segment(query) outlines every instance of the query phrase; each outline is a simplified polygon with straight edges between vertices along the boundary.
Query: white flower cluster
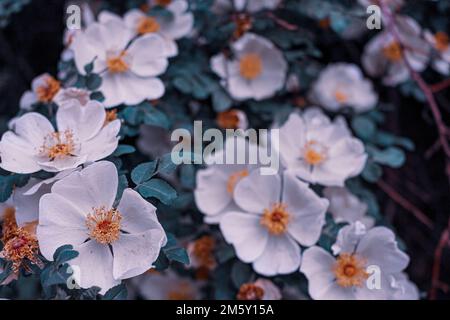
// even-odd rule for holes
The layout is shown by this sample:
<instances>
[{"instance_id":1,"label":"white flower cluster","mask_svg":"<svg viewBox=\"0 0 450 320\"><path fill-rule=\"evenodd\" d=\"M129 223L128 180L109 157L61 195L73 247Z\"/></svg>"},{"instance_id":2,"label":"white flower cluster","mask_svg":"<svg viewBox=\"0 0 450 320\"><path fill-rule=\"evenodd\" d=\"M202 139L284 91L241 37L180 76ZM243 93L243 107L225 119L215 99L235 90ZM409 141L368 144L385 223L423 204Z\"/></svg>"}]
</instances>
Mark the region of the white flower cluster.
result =
<instances>
[{"instance_id":1,"label":"white flower cluster","mask_svg":"<svg viewBox=\"0 0 450 320\"><path fill-rule=\"evenodd\" d=\"M351 135L344 119L338 116L333 122L318 108L309 108L301 114L293 113L280 129L280 146L278 151L284 167L276 175L262 175L258 165L230 165L212 164L197 173L197 185L195 197L198 208L204 213L206 222L218 224L226 241L234 246L238 259L251 264L257 273L267 277L301 271L309 279L309 293L313 299L374 299L417 298L417 290L411 291L411 286L402 273L410 260L397 246L394 234L385 227L373 227L374 219L366 215L367 206L343 186L345 181L360 174L364 167L367 157L362 143ZM331 213L336 222L351 224L339 230L333 256L317 245L323 231L327 210ZM258 147L241 138L227 140L223 150L214 156L223 157L223 153L246 150L248 154L256 152ZM376 266L380 268L381 284L376 290L368 286L370 266ZM320 197L313 185L327 186L323 193L324 197Z\"/></svg>"}]
</instances>

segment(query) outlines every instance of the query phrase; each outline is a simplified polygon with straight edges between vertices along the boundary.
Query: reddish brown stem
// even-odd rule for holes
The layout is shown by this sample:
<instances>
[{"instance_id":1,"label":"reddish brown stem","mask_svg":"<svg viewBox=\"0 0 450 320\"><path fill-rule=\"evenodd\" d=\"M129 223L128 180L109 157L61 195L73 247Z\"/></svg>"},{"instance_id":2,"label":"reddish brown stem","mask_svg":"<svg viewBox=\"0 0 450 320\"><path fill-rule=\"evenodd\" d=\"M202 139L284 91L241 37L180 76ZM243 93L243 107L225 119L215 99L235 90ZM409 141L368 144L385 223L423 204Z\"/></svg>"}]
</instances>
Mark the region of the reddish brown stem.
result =
<instances>
[{"instance_id":1,"label":"reddish brown stem","mask_svg":"<svg viewBox=\"0 0 450 320\"><path fill-rule=\"evenodd\" d=\"M441 82L434 84L430 86L433 93L436 93L445 89L449 87L450 87L450 78Z\"/></svg>"},{"instance_id":2,"label":"reddish brown stem","mask_svg":"<svg viewBox=\"0 0 450 320\"><path fill-rule=\"evenodd\" d=\"M401 195L393 188L382 180L379 180L377 183L378 187L382 190L395 202L406 210L414 215L418 220L431 229L433 228L433 224L431 220L419 209L411 203Z\"/></svg>"},{"instance_id":3,"label":"reddish brown stem","mask_svg":"<svg viewBox=\"0 0 450 320\"><path fill-rule=\"evenodd\" d=\"M437 297L437 293L438 289L442 289L442 284L440 281L440 273L441 267L442 253L445 247L449 246L448 240L449 242L450 228L450 219L447 227L442 233L438 244L435 250L434 255L434 259L432 271L432 284L429 295L429 300L435 300Z\"/></svg>"},{"instance_id":4,"label":"reddish brown stem","mask_svg":"<svg viewBox=\"0 0 450 320\"><path fill-rule=\"evenodd\" d=\"M297 26L279 18L271 12L269 12L268 11L267 16L280 26L285 29L291 31L293 31L298 30L298 26Z\"/></svg>"}]
</instances>

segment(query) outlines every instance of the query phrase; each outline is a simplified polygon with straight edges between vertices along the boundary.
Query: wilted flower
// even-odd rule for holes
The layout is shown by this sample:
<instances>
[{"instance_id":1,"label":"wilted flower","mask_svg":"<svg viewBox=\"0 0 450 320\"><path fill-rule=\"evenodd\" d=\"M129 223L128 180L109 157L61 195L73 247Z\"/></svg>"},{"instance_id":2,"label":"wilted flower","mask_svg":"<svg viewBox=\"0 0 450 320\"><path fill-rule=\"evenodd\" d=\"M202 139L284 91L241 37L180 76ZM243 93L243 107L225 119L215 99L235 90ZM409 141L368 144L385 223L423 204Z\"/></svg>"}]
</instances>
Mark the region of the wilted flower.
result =
<instances>
[{"instance_id":1,"label":"wilted flower","mask_svg":"<svg viewBox=\"0 0 450 320\"><path fill-rule=\"evenodd\" d=\"M187 251L190 259L190 267L195 268L196 270L196 275L197 279L205 279L209 276L209 271L213 270L217 265L216 259L214 255L214 251L216 246L216 241L213 237L208 235L205 235L189 243L187 247Z\"/></svg>"},{"instance_id":2,"label":"wilted flower","mask_svg":"<svg viewBox=\"0 0 450 320\"><path fill-rule=\"evenodd\" d=\"M39 102L42 103L49 103L53 101L53 99L61 89L61 83L53 77L47 73L45 73L35 78L32 82L31 91L26 91L22 96L20 102L20 108L26 110L31 110L32 105Z\"/></svg>"},{"instance_id":3,"label":"wilted flower","mask_svg":"<svg viewBox=\"0 0 450 320\"><path fill-rule=\"evenodd\" d=\"M246 114L243 111L235 109L232 109L218 113L216 120L218 127L224 129L239 129L246 130L248 126L248 122Z\"/></svg>"},{"instance_id":4,"label":"wilted flower","mask_svg":"<svg viewBox=\"0 0 450 320\"><path fill-rule=\"evenodd\" d=\"M346 179L356 176L363 170L367 157L362 142L352 136L343 117L337 117L333 122L317 108L310 108L304 112L301 116L295 113L291 114L288 120L280 129L280 157L287 169L308 182L321 184L327 186L343 186Z\"/></svg>"},{"instance_id":5,"label":"wilted flower","mask_svg":"<svg viewBox=\"0 0 450 320\"><path fill-rule=\"evenodd\" d=\"M366 45L362 58L362 63L367 73L374 77L383 77L383 82L385 85L394 86L409 79L409 71L404 59L406 59L413 70L421 72L426 68L430 54L430 48L427 42L421 38L421 28L414 19L404 16L400 16L395 19L398 32L399 40L388 30L382 32L378 34Z\"/></svg>"},{"instance_id":6,"label":"wilted flower","mask_svg":"<svg viewBox=\"0 0 450 320\"><path fill-rule=\"evenodd\" d=\"M393 299L397 289L391 285L392 277L403 271L409 263L409 257L398 248L394 233L386 227L376 227L367 231L362 223L356 223L342 228L339 232L337 241L333 247L334 256L322 248L315 246L304 251L301 271L307 277L309 294L314 299L352 300L357 299ZM380 277L372 281L371 277ZM380 272L371 271L370 267Z\"/></svg>"},{"instance_id":7,"label":"wilted flower","mask_svg":"<svg viewBox=\"0 0 450 320\"><path fill-rule=\"evenodd\" d=\"M279 300L282 298L281 293L279 289L271 280L259 278L255 282L251 283L246 283L241 286L237 295L237 300Z\"/></svg>"},{"instance_id":8,"label":"wilted flower","mask_svg":"<svg viewBox=\"0 0 450 320\"><path fill-rule=\"evenodd\" d=\"M378 97L374 90L370 80L365 79L359 67L353 64L343 63L329 64L320 74L318 79L313 85L311 93L311 100L316 103L331 111L338 111L346 106L350 107L357 112L364 112L373 108L378 101Z\"/></svg>"},{"instance_id":9,"label":"wilted flower","mask_svg":"<svg viewBox=\"0 0 450 320\"><path fill-rule=\"evenodd\" d=\"M344 222L347 223L352 223L358 221L362 222L368 230L375 224L374 218L366 215L368 208L367 204L363 202L354 195L347 189L344 187L328 187L324 189L323 194L330 202L330 206L328 210L332 215L335 222L340 223Z\"/></svg>"},{"instance_id":10,"label":"wilted flower","mask_svg":"<svg viewBox=\"0 0 450 320\"><path fill-rule=\"evenodd\" d=\"M283 175L261 175L259 170L255 170L237 184L233 195L238 208L225 213L220 222L220 227L226 241L234 246L238 258L246 263L252 263L254 270L261 275L268 276L291 273L298 269L301 261L300 246L313 246L318 240L325 221L325 213L328 207L328 200L320 198L304 183L292 175L285 172Z\"/></svg>"},{"instance_id":11,"label":"wilted flower","mask_svg":"<svg viewBox=\"0 0 450 320\"><path fill-rule=\"evenodd\" d=\"M164 85L160 79L155 77L164 73L168 65L167 59L170 55L165 49L165 40L157 34L148 34L132 41L134 34L121 19L109 19L101 23L94 23L88 26L86 30L75 38L71 47L74 52L76 65L79 72L84 75L86 65L93 63L93 72L101 74L102 83L99 89L105 97L104 103L106 107L113 107L124 103L128 105L135 105L147 99L158 99L163 95L165 90Z\"/></svg>"},{"instance_id":12,"label":"wilted flower","mask_svg":"<svg viewBox=\"0 0 450 320\"><path fill-rule=\"evenodd\" d=\"M143 273L150 269L157 258L161 248L166 242L166 235L156 216L156 209L153 205L146 201L135 191L131 189L125 190L117 208L113 206L118 191L118 173L113 163L103 161L91 165L79 172L75 172L54 184L50 193L43 196L40 202L40 214L37 235L41 252L46 259L52 261L55 250L63 245L70 244L80 255L68 263L72 266L76 266L80 268L79 278L76 282L83 288L88 288L92 286L99 286L103 294L112 287L119 284L121 280L133 277Z\"/></svg>"},{"instance_id":13,"label":"wilted flower","mask_svg":"<svg viewBox=\"0 0 450 320\"><path fill-rule=\"evenodd\" d=\"M0 142L0 150L1 160L0 167L11 172L22 173L33 173L42 170L50 172L57 172L74 168L82 164L99 160L108 156L118 147L118 135L120 128L120 121L116 120L104 126L106 117L106 111L101 103L91 100L86 107L81 106L78 101L72 100L72 104L58 110L56 116L57 132L50 121L39 113L30 112L14 121L14 131L9 131L4 134Z\"/></svg>"},{"instance_id":14,"label":"wilted flower","mask_svg":"<svg viewBox=\"0 0 450 320\"><path fill-rule=\"evenodd\" d=\"M448 75L450 72L450 44L449 37L446 33L441 31L433 34L428 30L424 31L424 36L426 40L431 46L434 50L434 54L432 56L431 62L434 69L444 75Z\"/></svg>"},{"instance_id":15,"label":"wilted flower","mask_svg":"<svg viewBox=\"0 0 450 320\"><path fill-rule=\"evenodd\" d=\"M253 98L256 100L260 100L268 98L272 96L279 90L283 88L285 81L287 69L287 64L281 52L268 40L262 37L252 33L247 33L231 45L233 53L233 58L229 59L222 53L211 58L211 67L216 74L220 77L222 86L226 88L232 97L237 100L244 100Z\"/></svg>"}]
</instances>

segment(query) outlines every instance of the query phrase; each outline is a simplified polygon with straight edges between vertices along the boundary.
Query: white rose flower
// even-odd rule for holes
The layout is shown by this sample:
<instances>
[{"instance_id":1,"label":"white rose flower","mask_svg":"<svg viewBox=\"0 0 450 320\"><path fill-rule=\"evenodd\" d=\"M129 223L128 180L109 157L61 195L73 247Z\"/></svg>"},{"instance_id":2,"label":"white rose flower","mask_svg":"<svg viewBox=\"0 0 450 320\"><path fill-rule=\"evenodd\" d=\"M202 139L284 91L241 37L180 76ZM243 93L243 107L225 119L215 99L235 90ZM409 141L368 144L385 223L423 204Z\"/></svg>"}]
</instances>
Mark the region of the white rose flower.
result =
<instances>
[{"instance_id":1,"label":"white rose flower","mask_svg":"<svg viewBox=\"0 0 450 320\"><path fill-rule=\"evenodd\" d=\"M226 11L236 10L237 11L245 11L250 13L254 13L266 9L274 9L280 4L281 0L222 0L215 0L212 9L215 13L222 13Z\"/></svg>"},{"instance_id":2,"label":"white rose flower","mask_svg":"<svg viewBox=\"0 0 450 320\"><path fill-rule=\"evenodd\" d=\"M362 63L366 71L370 76L377 77L383 77L383 84L390 86L394 86L409 79L409 71L404 60L405 57L413 70L420 72L426 68L430 54L430 47L426 41L421 38L421 28L414 19L404 16L400 16L395 19L401 44L397 40L389 30L381 32L371 39L365 48L362 58Z\"/></svg>"},{"instance_id":3,"label":"white rose flower","mask_svg":"<svg viewBox=\"0 0 450 320\"><path fill-rule=\"evenodd\" d=\"M45 73L33 79L30 91L26 91L22 96L19 103L21 109L26 110L31 110L31 106L36 103L48 103L52 102L54 98L60 90L61 86L60 82L50 75Z\"/></svg>"},{"instance_id":4,"label":"white rose flower","mask_svg":"<svg viewBox=\"0 0 450 320\"><path fill-rule=\"evenodd\" d=\"M397 289L393 295L393 300L419 300L420 296L419 291L417 287L413 282L409 280L408 275L403 272L392 276L391 279L391 286L395 289Z\"/></svg>"},{"instance_id":5,"label":"white rose flower","mask_svg":"<svg viewBox=\"0 0 450 320\"><path fill-rule=\"evenodd\" d=\"M319 77L312 87L311 96L312 101L322 106L329 111L338 111L343 107L348 106L355 110L355 112L364 112L373 108L378 101L378 97L374 90L370 80L365 79L359 67L353 64L343 63L329 64L320 74Z\"/></svg>"},{"instance_id":6,"label":"white rose flower","mask_svg":"<svg viewBox=\"0 0 450 320\"><path fill-rule=\"evenodd\" d=\"M404 4L404 0L383 0L386 5L392 10L395 11L401 8ZM379 6L380 5L379 0L358 0L359 4L364 7L366 8L371 5L375 5Z\"/></svg>"},{"instance_id":7,"label":"white rose flower","mask_svg":"<svg viewBox=\"0 0 450 320\"><path fill-rule=\"evenodd\" d=\"M86 106L89 101L91 100L90 97L90 93L88 90L72 87L66 89L62 89L58 92L54 98L54 102L60 107L62 107L67 104L71 104L73 99L79 102L82 106Z\"/></svg>"},{"instance_id":8,"label":"white rose flower","mask_svg":"<svg viewBox=\"0 0 450 320\"><path fill-rule=\"evenodd\" d=\"M99 286L103 295L109 289L119 284L121 280L133 277L148 271L156 260L162 247L167 241L165 233L156 216L156 208L131 189L125 190L117 208L113 206L118 188L118 175L116 167L111 162L103 161L91 165L79 172L75 172L54 184L50 193L43 196L40 201L39 224L37 230L37 236L41 252L46 259L53 261L53 255L57 248L70 243L79 254L75 259L69 261L70 266L77 266L80 272L76 282L83 288L88 288L92 286Z\"/></svg>"},{"instance_id":9,"label":"white rose flower","mask_svg":"<svg viewBox=\"0 0 450 320\"><path fill-rule=\"evenodd\" d=\"M301 116L295 113L291 114L288 120L280 129L280 156L283 164L300 178L312 183L328 186L343 186L346 179L356 176L361 173L366 163L367 155L364 150L364 146L362 142L352 136L343 117L338 117L332 122L319 108L309 108Z\"/></svg>"},{"instance_id":10,"label":"white rose flower","mask_svg":"<svg viewBox=\"0 0 450 320\"><path fill-rule=\"evenodd\" d=\"M322 248L315 246L304 251L302 265L300 270L308 280L308 288L310 296L317 300L341 300L392 299L397 290L391 285L392 277L405 269L409 262L409 257L398 248L394 233L386 227L376 227L367 231L360 222L342 228L339 232L337 241L333 248L334 256ZM380 276L379 289L368 284L376 284L376 281L371 282L369 276ZM380 274L373 273L369 274L369 266L379 267Z\"/></svg>"},{"instance_id":11,"label":"white rose flower","mask_svg":"<svg viewBox=\"0 0 450 320\"><path fill-rule=\"evenodd\" d=\"M97 161L110 155L117 148L119 137L120 119L105 124L106 116L106 111L101 103L91 100L86 107L81 106L77 101L73 100L71 104L59 109L56 114L57 131L49 120L40 114L34 112L28 113L15 120L13 124L13 131L9 131L4 134L0 142L0 152L1 160L0 167L11 172L27 174L44 170L50 172L57 172L74 168L84 163Z\"/></svg>"},{"instance_id":12,"label":"white rose flower","mask_svg":"<svg viewBox=\"0 0 450 320\"><path fill-rule=\"evenodd\" d=\"M449 37L446 33L441 31L433 34L428 30L424 31L424 36L426 40L434 50L434 54L432 57L432 65L435 70L444 75L450 75L450 44Z\"/></svg>"},{"instance_id":13,"label":"white rose flower","mask_svg":"<svg viewBox=\"0 0 450 320\"><path fill-rule=\"evenodd\" d=\"M261 100L272 97L279 90L284 87L287 70L287 64L281 51L275 47L273 43L262 37L252 33L247 33L232 44L233 58L231 61L221 53L211 58L211 68L221 79L222 86L226 88L232 97L237 100L243 100L250 99Z\"/></svg>"},{"instance_id":14,"label":"white rose flower","mask_svg":"<svg viewBox=\"0 0 450 320\"><path fill-rule=\"evenodd\" d=\"M168 58L169 54L165 49L165 40L157 34L148 34L132 41L134 34L120 19L109 19L105 22L92 24L75 38L71 46L74 53L77 69L81 74L85 74L84 66L94 61L93 72L101 74L102 83L99 89L105 97L104 103L106 107L113 107L124 103L128 105L138 104L146 99L159 99L165 92L164 84L157 76L165 72L168 65Z\"/></svg>"},{"instance_id":15,"label":"white rose flower","mask_svg":"<svg viewBox=\"0 0 450 320\"><path fill-rule=\"evenodd\" d=\"M328 199L330 203L330 206L328 210L332 215L335 222L340 223L344 222L347 223L352 223L358 221L362 222L368 230L373 226L375 222L373 217L366 215L368 208L367 204L360 200L347 189L344 187L326 187L323 192L324 197Z\"/></svg>"},{"instance_id":16,"label":"white rose flower","mask_svg":"<svg viewBox=\"0 0 450 320\"><path fill-rule=\"evenodd\" d=\"M194 18L192 13L188 11L188 3L184 0L175 0L163 6L172 14L172 19L168 19L163 17L154 16L150 16L138 9L133 9L127 12L124 16L124 21L127 27L131 29L136 35L142 35L155 33L161 35L165 42L165 50L170 57L178 55L178 48L175 41L188 35L193 31Z\"/></svg>"},{"instance_id":17,"label":"white rose flower","mask_svg":"<svg viewBox=\"0 0 450 320\"><path fill-rule=\"evenodd\" d=\"M319 197L304 183L292 175L285 172L283 175L261 175L259 170L253 170L248 177L244 178L235 186L234 199L238 207L235 211L227 212L220 221L220 228L226 241L234 246L238 258L246 263L252 263L254 270L261 275L268 276L291 273L299 268L301 260L301 251L300 246L313 246L318 240L325 221L325 214L328 207L328 200Z\"/></svg>"},{"instance_id":18,"label":"white rose flower","mask_svg":"<svg viewBox=\"0 0 450 320\"><path fill-rule=\"evenodd\" d=\"M260 300L264 301L271 300L281 300L282 296L280 289L271 281L267 279L259 278L255 282L251 283L246 283L241 286L237 295L237 300Z\"/></svg>"},{"instance_id":19,"label":"white rose flower","mask_svg":"<svg viewBox=\"0 0 450 320\"><path fill-rule=\"evenodd\" d=\"M225 212L236 209L236 205L233 200L233 194L237 183L243 178L249 175L251 171L257 168L257 164L216 164L208 164L207 168L199 170L196 177L196 188L194 193L196 204L200 211L206 215L204 219L206 223L216 224L219 223ZM214 159L226 159L226 154L245 154L248 160L251 155L255 156L258 152L258 146L248 143L244 138L226 139L224 149L218 151L213 155L207 158L206 162L212 163Z\"/></svg>"}]
</instances>

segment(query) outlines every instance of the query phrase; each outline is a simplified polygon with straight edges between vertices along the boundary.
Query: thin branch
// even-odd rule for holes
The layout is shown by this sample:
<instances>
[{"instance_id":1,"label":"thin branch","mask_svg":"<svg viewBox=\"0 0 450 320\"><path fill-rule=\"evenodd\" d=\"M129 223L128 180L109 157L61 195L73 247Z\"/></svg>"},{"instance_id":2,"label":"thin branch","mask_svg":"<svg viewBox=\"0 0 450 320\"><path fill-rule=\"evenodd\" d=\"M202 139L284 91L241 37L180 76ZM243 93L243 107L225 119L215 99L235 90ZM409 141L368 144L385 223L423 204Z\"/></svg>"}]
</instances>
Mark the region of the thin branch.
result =
<instances>
[{"instance_id":1,"label":"thin branch","mask_svg":"<svg viewBox=\"0 0 450 320\"><path fill-rule=\"evenodd\" d=\"M434 84L430 86L432 92L435 93L436 93L445 89L449 87L450 87L450 78L445 80L444 80L441 82Z\"/></svg>"},{"instance_id":2,"label":"thin branch","mask_svg":"<svg viewBox=\"0 0 450 320\"><path fill-rule=\"evenodd\" d=\"M432 271L432 284L429 295L429 299L434 301L437 297L437 289L443 289L442 283L440 281L441 262L443 249L449 245L450 225L450 218L446 229L442 233L439 241L434 253L434 259ZM448 289L448 285L446 288Z\"/></svg>"},{"instance_id":3,"label":"thin branch","mask_svg":"<svg viewBox=\"0 0 450 320\"><path fill-rule=\"evenodd\" d=\"M393 188L382 180L379 180L377 183L378 187L382 190L395 202L406 210L414 215L418 220L431 229L433 228L433 224L431 220L427 217L428 216L401 195Z\"/></svg>"},{"instance_id":4,"label":"thin branch","mask_svg":"<svg viewBox=\"0 0 450 320\"><path fill-rule=\"evenodd\" d=\"M267 16L280 26L285 29L291 31L293 31L298 30L298 26L297 26L286 21L278 17L271 12L269 12L268 11Z\"/></svg>"}]
</instances>

